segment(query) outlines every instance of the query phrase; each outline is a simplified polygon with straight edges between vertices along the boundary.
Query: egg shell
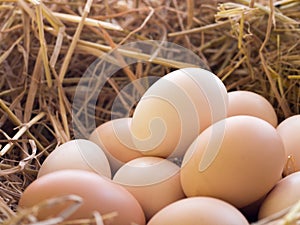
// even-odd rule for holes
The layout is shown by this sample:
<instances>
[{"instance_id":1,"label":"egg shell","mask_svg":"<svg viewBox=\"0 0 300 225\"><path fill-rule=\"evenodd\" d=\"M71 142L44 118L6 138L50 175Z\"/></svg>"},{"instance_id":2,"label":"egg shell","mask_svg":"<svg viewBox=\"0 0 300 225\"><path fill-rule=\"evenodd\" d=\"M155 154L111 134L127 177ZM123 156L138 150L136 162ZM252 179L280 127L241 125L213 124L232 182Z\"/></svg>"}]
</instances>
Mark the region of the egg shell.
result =
<instances>
[{"instance_id":1,"label":"egg shell","mask_svg":"<svg viewBox=\"0 0 300 225\"><path fill-rule=\"evenodd\" d=\"M132 138L132 134L130 128L132 118L121 118L119 119L111 120L102 124L95 129L90 136L89 140L95 143L102 148L109 161L111 168L113 174L125 163L133 159L143 156L136 148L133 143Z\"/></svg>"},{"instance_id":2,"label":"egg shell","mask_svg":"<svg viewBox=\"0 0 300 225\"><path fill-rule=\"evenodd\" d=\"M271 215L289 207L298 202L300 198L300 172L295 172L285 177L276 184L276 185L267 196L263 202L260 208L258 217L261 219Z\"/></svg>"},{"instance_id":3,"label":"egg shell","mask_svg":"<svg viewBox=\"0 0 300 225\"><path fill-rule=\"evenodd\" d=\"M168 157L175 150L178 143L179 138L180 140L182 129L177 125L181 123L180 116L173 105L160 97L144 97L140 104L142 108L142 112L140 111L140 107L136 109L135 114L134 121L131 126L134 137L134 144L140 151L144 155L154 155L160 157Z\"/></svg>"},{"instance_id":4,"label":"egg shell","mask_svg":"<svg viewBox=\"0 0 300 225\"><path fill-rule=\"evenodd\" d=\"M155 157L141 157L128 162L120 168L114 176L113 181L123 186L136 198L144 210L147 220L151 218L158 211L169 204L185 197L180 182L179 171L180 167L166 159Z\"/></svg>"},{"instance_id":5,"label":"egg shell","mask_svg":"<svg viewBox=\"0 0 300 225\"><path fill-rule=\"evenodd\" d=\"M284 224L287 222L283 219L276 219L278 220L269 221L271 222L264 223L264 225L279 225Z\"/></svg>"},{"instance_id":6,"label":"egg shell","mask_svg":"<svg viewBox=\"0 0 300 225\"><path fill-rule=\"evenodd\" d=\"M177 201L167 206L161 210L151 218L147 225L222 225L249 225L245 217L234 207L226 202L218 199L207 197L192 197Z\"/></svg>"},{"instance_id":7,"label":"egg shell","mask_svg":"<svg viewBox=\"0 0 300 225\"><path fill-rule=\"evenodd\" d=\"M135 198L123 187L111 182L106 178L98 175L94 173L82 170L61 170L47 174L35 180L26 188L21 197L19 203L19 207L22 208L31 207L47 199L72 194L77 195L83 199L83 204L79 207L75 213L71 215L68 219L76 219L91 218L93 211L98 211L101 215L114 212L118 214L110 224L111 225L130 225L133 223L140 225L145 225L145 217L141 207ZM57 215L64 208L71 205L70 204L66 204L59 207L49 207L42 210L38 216L40 219L44 219L52 215Z\"/></svg>"},{"instance_id":8,"label":"egg shell","mask_svg":"<svg viewBox=\"0 0 300 225\"><path fill-rule=\"evenodd\" d=\"M277 131L280 136L282 139L286 153L286 164L284 172L285 174L289 174L298 171L300 171L300 151L299 147L300 143L299 141L300 125L300 115L294 115L282 121L277 127Z\"/></svg>"},{"instance_id":9,"label":"egg shell","mask_svg":"<svg viewBox=\"0 0 300 225\"><path fill-rule=\"evenodd\" d=\"M217 76L206 70L198 68L184 68L172 72L166 75L157 81L146 91L137 105L132 118L131 129L135 138L134 143L141 151L145 155L163 157L182 157L188 147L198 134L211 124L226 117L227 113L228 96L225 86Z\"/></svg>"},{"instance_id":10,"label":"egg shell","mask_svg":"<svg viewBox=\"0 0 300 225\"><path fill-rule=\"evenodd\" d=\"M76 139L67 142L59 146L52 151L47 157L41 166L38 173L38 178L44 175L58 170L69 169L80 169L89 171L111 178L111 171L109 163L104 153L101 148L94 143L90 141L82 139Z\"/></svg>"},{"instance_id":11,"label":"egg shell","mask_svg":"<svg viewBox=\"0 0 300 225\"><path fill-rule=\"evenodd\" d=\"M233 116L218 122L214 124L201 133L189 148L184 157L181 170L181 181L184 191L187 196L210 196L222 199L240 208L250 204L267 194L281 178L283 168L285 159L285 153L281 139L272 125L265 121L256 117L248 116Z\"/></svg>"},{"instance_id":12,"label":"egg shell","mask_svg":"<svg viewBox=\"0 0 300 225\"><path fill-rule=\"evenodd\" d=\"M228 117L232 116L241 115L245 115L254 116L262 119L268 122L273 126L276 127L278 122L277 116L275 111L273 107L269 101L264 97L254 92L248 91L231 91L233 92L228 92Z\"/></svg>"}]
</instances>

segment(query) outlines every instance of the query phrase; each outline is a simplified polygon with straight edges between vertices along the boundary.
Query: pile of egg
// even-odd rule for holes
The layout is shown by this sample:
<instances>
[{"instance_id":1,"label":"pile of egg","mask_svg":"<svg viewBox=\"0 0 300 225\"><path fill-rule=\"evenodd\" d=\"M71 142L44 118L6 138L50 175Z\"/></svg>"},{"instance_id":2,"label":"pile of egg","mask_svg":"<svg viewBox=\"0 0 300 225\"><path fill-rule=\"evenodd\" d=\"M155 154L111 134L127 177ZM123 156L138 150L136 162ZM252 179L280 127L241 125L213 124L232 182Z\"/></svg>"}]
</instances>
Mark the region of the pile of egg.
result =
<instances>
[{"instance_id":1,"label":"pile of egg","mask_svg":"<svg viewBox=\"0 0 300 225\"><path fill-rule=\"evenodd\" d=\"M102 215L113 212L118 214L107 224L118 225L128 225L132 224L143 225L245 225L250 223L251 219L261 219L286 208L297 202L300 197L300 160L299 141L296 134L300 131L300 114L286 119L278 125L277 117L272 105L263 97L251 91L236 91L228 92L219 78L211 72L198 68L185 68L171 72L160 79L149 88L138 103L132 117L112 120L101 125L93 132L88 140L78 139L70 141L59 146L46 158L39 171L38 178L25 189L18 204L20 208L30 207L46 199L71 194L78 195L83 199L83 203L67 220L89 218L95 210ZM44 219L58 215L67 204L41 210L38 217Z\"/></svg>"}]
</instances>

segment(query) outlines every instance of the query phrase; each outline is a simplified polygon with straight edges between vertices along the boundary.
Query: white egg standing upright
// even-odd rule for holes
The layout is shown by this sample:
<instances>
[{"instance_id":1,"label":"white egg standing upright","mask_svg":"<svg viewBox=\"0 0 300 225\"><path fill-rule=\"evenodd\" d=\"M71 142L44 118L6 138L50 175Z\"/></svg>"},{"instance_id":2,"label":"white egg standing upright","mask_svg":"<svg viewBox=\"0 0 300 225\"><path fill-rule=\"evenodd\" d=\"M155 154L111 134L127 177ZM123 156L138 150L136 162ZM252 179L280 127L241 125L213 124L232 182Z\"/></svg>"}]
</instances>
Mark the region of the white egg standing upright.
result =
<instances>
[{"instance_id":1,"label":"white egg standing upright","mask_svg":"<svg viewBox=\"0 0 300 225\"><path fill-rule=\"evenodd\" d=\"M199 68L184 68L172 72L166 75L153 84L145 93L137 105L132 118L131 129L133 136L134 148L138 149L145 155L164 157L182 157L188 147L197 136L202 131L210 125L222 119L226 118L227 114L228 98L226 87L216 75L209 71Z\"/></svg>"}]
</instances>

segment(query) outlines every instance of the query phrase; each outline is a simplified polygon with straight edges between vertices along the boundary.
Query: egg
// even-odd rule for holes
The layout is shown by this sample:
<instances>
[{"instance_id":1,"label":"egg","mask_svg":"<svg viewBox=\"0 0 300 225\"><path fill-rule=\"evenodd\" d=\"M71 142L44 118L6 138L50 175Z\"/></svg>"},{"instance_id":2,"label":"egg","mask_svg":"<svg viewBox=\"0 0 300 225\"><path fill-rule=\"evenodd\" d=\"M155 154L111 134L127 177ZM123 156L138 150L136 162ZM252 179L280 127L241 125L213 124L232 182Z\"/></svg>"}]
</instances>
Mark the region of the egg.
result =
<instances>
[{"instance_id":1,"label":"egg","mask_svg":"<svg viewBox=\"0 0 300 225\"><path fill-rule=\"evenodd\" d=\"M299 141L300 125L300 115L294 115L282 121L277 127L277 131L278 133L282 139L286 153L287 158L286 159L286 164L284 172L285 174L289 174L300 170L300 151L299 147L300 143Z\"/></svg>"},{"instance_id":2,"label":"egg","mask_svg":"<svg viewBox=\"0 0 300 225\"><path fill-rule=\"evenodd\" d=\"M161 210L151 218L147 225L222 225L249 225L249 224L243 215L234 207L228 203L218 199L207 197L192 197L177 201L167 206Z\"/></svg>"},{"instance_id":3,"label":"egg","mask_svg":"<svg viewBox=\"0 0 300 225\"><path fill-rule=\"evenodd\" d=\"M283 219L275 219L277 220L272 220L269 222L263 223L263 225L279 225L286 224L286 221Z\"/></svg>"},{"instance_id":4,"label":"egg","mask_svg":"<svg viewBox=\"0 0 300 225\"><path fill-rule=\"evenodd\" d=\"M134 197L123 187L111 182L106 178L91 172L82 170L61 170L47 174L35 180L26 188L21 197L19 203L19 208L31 207L47 199L71 194L79 196L83 199L82 205L67 220L77 219L90 218L95 210L101 215L109 213L116 212L117 216L111 221L110 225L130 225L132 224L145 225L145 217L142 208ZM37 216L41 219L45 219L56 215L71 204L66 203L66 204L58 206L49 206L42 209Z\"/></svg>"},{"instance_id":5,"label":"egg","mask_svg":"<svg viewBox=\"0 0 300 225\"><path fill-rule=\"evenodd\" d=\"M180 167L169 160L157 157L141 157L128 162L119 169L114 176L113 181L123 186L136 198L141 205L146 215L146 219L149 219L158 211L169 204L185 197L181 187L179 173Z\"/></svg>"},{"instance_id":6,"label":"egg","mask_svg":"<svg viewBox=\"0 0 300 225\"><path fill-rule=\"evenodd\" d=\"M248 115L257 117L262 119L268 122L274 126L275 128L277 125L278 121L276 113L273 107L269 101L264 97L256 93L249 91L231 91L233 92L228 92L228 117L238 115Z\"/></svg>"},{"instance_id":7,"label":"egg","mask_svg":"<svg viewBox=\"0 0 300 225\"><path fill-rule=\"evenodd\" d=\"M272 190L267 196L263 202L260 208L258 216L260 220L261 219L267 217L271 215L287 208L293 205L299 201L300 197L300 172L296 172L292 174L291 174L280 180Z\"/></svg>"},{"instance_id":8,"label":"egg","mask_svg":"<svg viewBox=\"0 0 300 225\"><path fill-rule=\"evenodd\" d=\"M120 118L112 120L106 122L97 127L92 133L89 138L89 140L95 143L102 148L107 157L111 167L112 173L113 174L125 163L129 161L138 157L143 156L140 151L137 150L133 143L132 138L132 133L130 129L132 118Z\"/></svg>"},{"instance_id":9,"label":"egg","mask_svg":"<svg viewBox=\"0 0 300 225\"><path fill-rule=\"evenodd\" d=\"M282 141L275 128L269 123L256 117L250 116L233 116L217 122L201 133L190 146L183 159L180 176L183 189L185 193L188 197L195 196L209 196L219 198L228 202L239 208L241 208L254 202L267 194L280 179L284 165L285 157L285 153Z\"/></svg>"},{"instance_id":10,"label":"egg","mask_svg":"<svg viewBox=\"0 0 300 225\"><path fill-rule=\"evenodd\" d=\"M103 151L94 143L88 140L80 139L76 139L67 142L59 146L52 151L47 157L41 166L38 173L38 178L44 175L58 170L69 169L80 169L89 171L111 178L111 171L109 163Z\"/></svg>"},{"instance_id":11,"label":"egg","mask_svg":"<svg viewBox=\"0 0 300 225\"><path fill-rule=\"evenodd\" d=\"M138 103L132 117L131 130L134 137L134 144L143 154L148 156L169 157L182 157L185 152L196 136L211 124L226 117L227 113L228 96L225 86L217 76L206 70L198 68L184 68L172 72L166 75L154 83L144 94Z\"/></svg>"}]
</instances>

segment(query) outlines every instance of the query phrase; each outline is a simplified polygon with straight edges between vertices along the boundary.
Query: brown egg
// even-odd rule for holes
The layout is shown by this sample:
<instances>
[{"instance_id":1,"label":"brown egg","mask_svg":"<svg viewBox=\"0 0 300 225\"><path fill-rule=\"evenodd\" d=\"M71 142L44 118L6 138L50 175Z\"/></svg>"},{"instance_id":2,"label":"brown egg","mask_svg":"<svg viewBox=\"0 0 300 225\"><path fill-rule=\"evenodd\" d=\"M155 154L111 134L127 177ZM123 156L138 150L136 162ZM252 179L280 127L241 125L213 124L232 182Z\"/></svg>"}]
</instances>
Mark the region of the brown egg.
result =
<instances>
[{"instance_id":1,"label":"brown egg","mask_svg":"<svg viewBox=\"0 0 300 225\"><path fill-rule=\"evenodd\" d=\"M300 170L300 147L299 149L300 144L299 140L300 126L300 115L295 115L286 119L280 123L277 127L277 131L280 136L281 136L284 146L286 153L287 158L286 160L286 164L284 172L285 174L289 174Z\"/></svg>"},{"instance_id":2,"label":"brown egg","mask_svg":"<svg viewBox=\"0 0 300 225\"><path fill-rule=\"evenodd\" d=\"M231 91L233 92L228 92L228 117L232 116L241 115L245 115L254 116L262 119L268 122L274 126L275 127L276 127L278 122L276 113L273 107L267 99L260 95L256 93L248 91Z\"/></svg>"},{"instance_id":3,"label":"brown egg","mask_svg":"<svg viewBox=\"0 0 300 225\"><path fill-rule=\"evenodd\" d=\"M200 132L213 123L226 117L227 115L227 92L225 86L217 76L206 70L198 68L184 68L172 72L166 75L154 83L145 93L137 105L133 115L131 129L134 136L134 145L145 155L163 157L182 157L188 147Z\"/></svg>"},{"instance_id":4,"label":"brown egg","mask_svg":"<svg viewBox=\"0 0 300 225\"><path fill-rule=\"evenodd\" d=\"M192 197L181 200L175 202L167 206L161 210L151 218L147 225L249 225L249 224L243 215L234 207L226 202L218 199L207 197Z\"/></svg>"},{"instance_id":5,"label":"brown egg","mask_svg":"<svg viewBox=\"0 0 300 225\"><path fill-rule=\"evenodd\" d=\"M141 157L131 161L122 166L116 173L113 179L113 181L123 186L136 198L142 207L146 215L146 219L149 219L158 211L169 204L185 197L180 182L179 172L180 168L175 164L169 160L157 157Z\"/></svg>"},{"instance_id":6,"label":"brown egg","mask_svg":"<svg viewBox=\"0 0 300 225\"><path fill-rule=\"evenodd\" d=\"M132 134L130 130L131 118L121 118L119 119L111 120L97 127L92 133L89 138L89 140L95 143L103 149L109 161L113 175L124 163L143 155L138 151L137 151L133 143L132 138Z\"/></svg>"},{"instance_id":7,"label":"brown egg","mask_svg":"<svg viewBox=\"0 0 300 225\"><path fill-rule=\"evenodd\" d=\"M54 171L66 169L80 169L89 171L111 178L111 172L109 163L104 153L100 147L94 143L90 141L82 139L76 139L65 143L59 146L49 154L43 163L38 173L38 177L39 177Z\"/></svg>"},{"instance_id":8,"label":"brown egg","mask_svg":"<svg viewBox=\"0 0 300 225\"><path fill-rule=\"evenodd\" d=\"M145 225L145 218L141 207L135 198L123 187L113 183L107 179L94 173L82 170L61 170L47 174L37 179L26 188L19 201L19 207L22 208L31 207L47 199L71 194L79 196L83 199L82 205L68 219L74 219L91 218L93 211L98 211L101 215L109 213L116 212L117 216L111 221L110 225L130 225L132 224ZM41 219L54 216L70 205L66 203L65 205L45 207L37 216Z\"/></svg>"},{"instance_id":9,"label":"brown egg","mask_svg":"<svg viewBox=\"0 0 300 225\"><path fill-rule=\"evenodd\" d=\"M285 154L282 141L275 128L269 123L256 117L248 116L234 116L225 119L214 124L201 133L189 148L184 157L181 170L181 181L184 191L187 196L210 196L222 199L240 208L250 204L262 197L269 192L281 177L284 164Z\"/></svg>"},{"instance_id":10,"label":"brown egg","mask_svg":"<svg viewBox=\"0 0 300 225\"><path fill-rule=\"evenodd\" d=\"M292 174L291 174L280 180L272 190L267 196L263 202L260 208L259 213L259 219L261 219L267 217L284 209L293 205L299 201L300 197L300 172L296 172Z\"/></svg>"}]
</instances>

